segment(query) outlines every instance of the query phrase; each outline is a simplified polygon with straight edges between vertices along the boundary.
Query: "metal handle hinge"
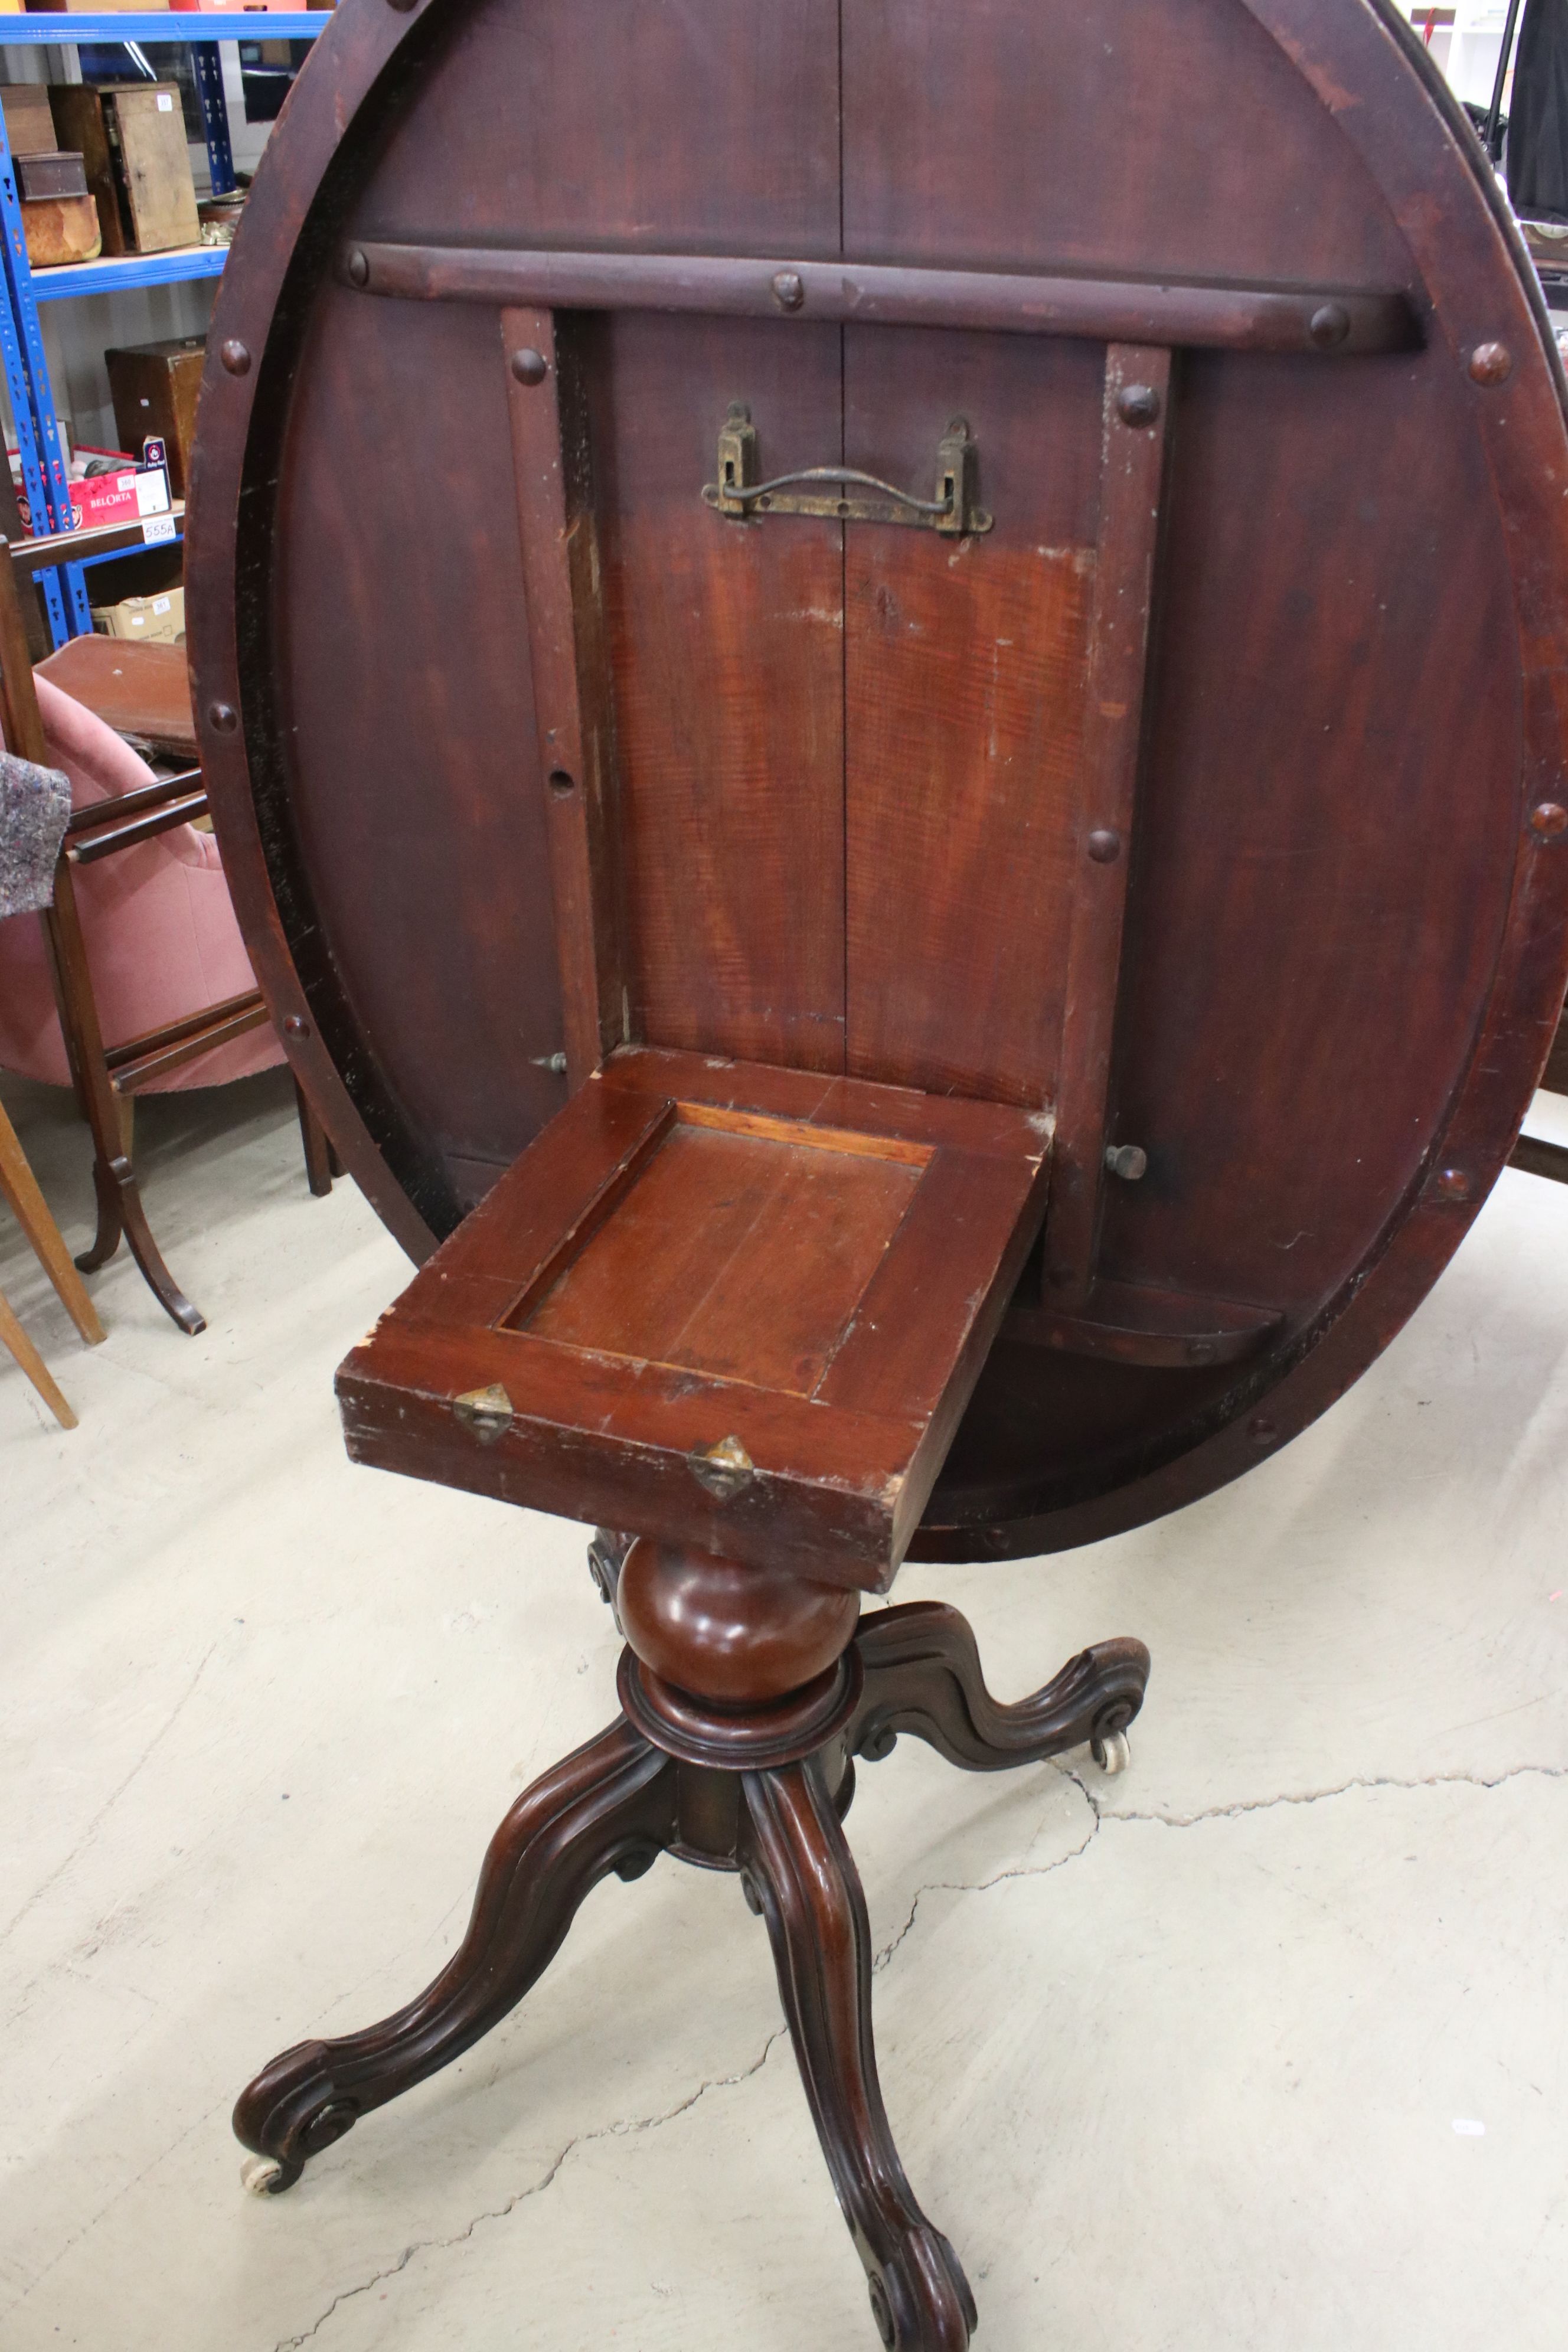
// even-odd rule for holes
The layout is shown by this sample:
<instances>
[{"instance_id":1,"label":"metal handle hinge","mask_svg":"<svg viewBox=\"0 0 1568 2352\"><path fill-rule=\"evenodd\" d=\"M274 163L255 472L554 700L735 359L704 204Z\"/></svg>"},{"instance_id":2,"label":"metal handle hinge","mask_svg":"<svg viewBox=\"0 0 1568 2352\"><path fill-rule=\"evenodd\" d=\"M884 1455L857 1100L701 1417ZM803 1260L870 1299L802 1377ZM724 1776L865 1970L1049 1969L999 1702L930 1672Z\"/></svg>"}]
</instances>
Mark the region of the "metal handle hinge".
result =
<instances>
[{"instance_id":1,"label":"metal handle hinge","mask_svg":"<svg viewBox=\"0 0 1568 2352\"><path fill-rule=\"evenodd\" d=\"M760 480L757 432L745 404L733 403L718 437L718 480L702 488L701 498L721 516L740 522L781 514L923 527L952 538L990 532L994 518L977 503L978 450L965 418L952 418L938 445L936 496L928 501L858 469L840 467L810 467Z\"/></svg>"}]
</instances>

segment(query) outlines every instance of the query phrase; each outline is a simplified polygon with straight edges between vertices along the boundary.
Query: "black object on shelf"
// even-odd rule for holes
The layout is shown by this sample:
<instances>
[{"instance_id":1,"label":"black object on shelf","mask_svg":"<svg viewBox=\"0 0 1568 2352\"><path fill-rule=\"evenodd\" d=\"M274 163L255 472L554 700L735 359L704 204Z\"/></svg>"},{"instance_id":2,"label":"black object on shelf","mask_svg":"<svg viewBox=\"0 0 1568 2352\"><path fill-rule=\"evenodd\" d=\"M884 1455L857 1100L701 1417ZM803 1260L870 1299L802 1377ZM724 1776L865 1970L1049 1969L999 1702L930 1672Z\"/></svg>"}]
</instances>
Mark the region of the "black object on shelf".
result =
<instances>
[{"instance_id":1,"label":"black object on shelf","mask_svg":"<svg viewBox=\"0 0 1568 2352\"><path fill-rule=\"evenodd\" d=\"M1501 160L1503 138L1508 127L1508 120L1501 115L1501 104L1513 48L1521 0L1509 0L1508 7L1490 104L1481 131L1484 145L1494 164Z\"/></svg>"}]
</instances>

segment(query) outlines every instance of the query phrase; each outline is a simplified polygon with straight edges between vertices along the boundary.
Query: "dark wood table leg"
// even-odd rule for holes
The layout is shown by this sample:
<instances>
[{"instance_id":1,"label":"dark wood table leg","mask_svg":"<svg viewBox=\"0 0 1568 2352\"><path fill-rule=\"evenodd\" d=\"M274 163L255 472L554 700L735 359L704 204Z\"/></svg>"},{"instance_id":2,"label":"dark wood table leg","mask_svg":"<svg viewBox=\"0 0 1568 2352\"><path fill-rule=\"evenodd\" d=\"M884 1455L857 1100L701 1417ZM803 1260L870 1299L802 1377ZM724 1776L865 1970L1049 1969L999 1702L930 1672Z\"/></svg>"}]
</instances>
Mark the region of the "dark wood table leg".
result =
<instances>
[{"instance_id":1,"label":"dark wood table leg","mask_svg":"<svg viewBox=\"0 0 1568 2352\"><path fill-rule=\"evenodd\" d=\"M1005 1770L1088 1744L1102 1767L1119 1770L1127 1759L1126 1728L1142 1706L1152 1661L1145 1645L1131 1637L1098 1643L1071 1659L1041 1690L1014 1705L1000 1705L986 1690L973 1632L960 1612L942 1603L917 1603L890 1609L861 1623L855 1640L865 1675L864 1694L850 1732L851 1751L875 1762L889 1755L900 1733L917 1735L963 1769Z\"/></svg>"},{"instance_id":2,"label":"dark wood table leg","mask_svg":"<svg viewBox=\"0 0 1568 2352\"><path fill-rule=\"evenodd\" d=\"M233 2126L258 2160L245 2168L246 2186L258 2194L278 2193L298 2179L306 2161L342 2137L361 2116L453 2061L510 2012L554 1957L585 1894L612 1870L626 1880L640 1875L674 1839L675 1766L623 1720L543 1776L513 1805L488 1851L468 1932L448 1965L416 2000L379 2023L346 2038L302 2042L272 2061L241 2094Z\"/></svg>"},{"instance_id":3,"label":"dark wood table leg","mask_svg":"<svg viewBox=\"0 0 1568 2352\"><path fill-rule=\"evenodd\" d=\"M1036 1761L1088 1740L1108 1753L1142 1702L1149 1653L1131 1639L1099 1644L1072 1660L1040 1693L1008 1706L985 1691L973 1632L954 1610L922 1602L858 1622L858 1591L601 1529L592 1552L595 1576L627 1637L618 1673L623 1718L534 1785L515 1805L489 1847L468 1932L446 1970L409 2006L358 2035L302 2043L273 2061L243 2094L234 2115L237 2136L257 2153L246 2180L258 2194L281 2190L363 2115L458 2056L514 2007L559 1948L583 1895L610 1869L635 1877L663 1850L705 1867L734 1871L770 1933L786 2022L835 2189L868 2277L873 2314L888 2352L963 2352L977 2324L973 2299L952 2246L920 2210L898 2157L879 2086L871 2017L872 1944L863 1892L840 1822L854 1795L853 1754L883 1757L907 1730L965 1769L990 1770Z\"/></svg>"},{"instance_id":4,"label":"dark wood table leg","mask_svg":"<svg viewBox=\"0 0 1568 2352\"><path fill-rule=\"evenodd\" d=\"M805 2092L837 2195L868 2278L873 2315L889 2352L963 2352L978 2322L973 2295L951 2243L921 2213L903 2170L886 2115L876 2070L871 2012L872 1945L863 1890L818 1761L744 1776L746 1874L773 1942L781 1995Z\"/></svg>"}]
</instances>

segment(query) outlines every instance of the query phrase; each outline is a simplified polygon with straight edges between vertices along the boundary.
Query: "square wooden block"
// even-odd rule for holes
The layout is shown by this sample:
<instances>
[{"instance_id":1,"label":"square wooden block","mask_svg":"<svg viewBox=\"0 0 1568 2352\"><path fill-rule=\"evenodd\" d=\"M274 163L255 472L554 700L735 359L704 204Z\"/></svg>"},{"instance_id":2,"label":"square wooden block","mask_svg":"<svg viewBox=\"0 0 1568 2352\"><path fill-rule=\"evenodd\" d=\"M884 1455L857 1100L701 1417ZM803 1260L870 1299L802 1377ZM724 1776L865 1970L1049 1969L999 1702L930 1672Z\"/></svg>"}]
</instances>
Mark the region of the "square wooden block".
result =
<instances>
[{"instance_id":1,"label":"square wooden block","mask_svg":"<svg viewBox=\"0 0 1568 2352\"><path fill-rule=\"evenodd\" d=\"M1045 1211L1051 1115L689 1054L628 1048L588 1081L430 1262L337 1377L349 1450L353 1458L621 1529L689 1542L738 1559L791 1565L825 1581L882 1590L901 1560Z\"/></svg>"}]
</instances>

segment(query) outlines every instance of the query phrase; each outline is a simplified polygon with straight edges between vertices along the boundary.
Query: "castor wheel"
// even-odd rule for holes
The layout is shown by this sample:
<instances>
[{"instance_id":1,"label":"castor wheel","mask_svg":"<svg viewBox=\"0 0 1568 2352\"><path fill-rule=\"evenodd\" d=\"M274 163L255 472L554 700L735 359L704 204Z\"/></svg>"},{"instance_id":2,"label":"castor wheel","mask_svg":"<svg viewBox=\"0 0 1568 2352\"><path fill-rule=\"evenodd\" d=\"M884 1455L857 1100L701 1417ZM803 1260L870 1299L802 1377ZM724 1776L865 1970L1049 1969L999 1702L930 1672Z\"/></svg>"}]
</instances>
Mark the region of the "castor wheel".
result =
<instances>
[{"instance_id":1,"label":"castor wheel","mask_svg":"<svg viewBox=\"0 0 1568 2352\"><path fill-rule=\"evenodd\" d=\"M254 2154L244 2161L240 2170L241 2184L247 2194L258 2197L266 2197L278 2193L283 2184L283 2167L275 2158Z\"/></svg>"},{"instance_id":2,"label":"castor wheel","mask_svg":"<svg viewBox=\"0 0 1568 2352\"><path fill-rule=\"evenodd\" d=\"M1117 1730L1091 1741L1091 1753L1098 1767L1110 1778L1127 1770L1131 1760L1130 1744L1125 1731Z\"/></svg>"}]
</instances>

